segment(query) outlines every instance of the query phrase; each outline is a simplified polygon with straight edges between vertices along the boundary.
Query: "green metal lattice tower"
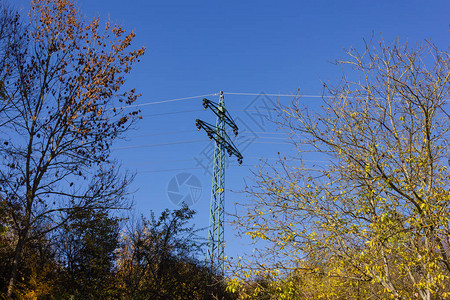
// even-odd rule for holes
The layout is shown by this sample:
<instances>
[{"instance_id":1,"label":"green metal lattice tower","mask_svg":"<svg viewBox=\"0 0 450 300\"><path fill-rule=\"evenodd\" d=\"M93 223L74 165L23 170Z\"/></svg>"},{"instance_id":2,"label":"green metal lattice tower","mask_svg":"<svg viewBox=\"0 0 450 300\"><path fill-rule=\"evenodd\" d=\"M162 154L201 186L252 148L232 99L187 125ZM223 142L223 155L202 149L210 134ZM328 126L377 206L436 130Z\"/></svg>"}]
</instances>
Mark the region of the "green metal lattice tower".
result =
<instances>
[{"instance_id":1,"label":"green metal lattice tower","mask_svg":"<svg viewBox=\"0 0 450 300\"><path fill-rule=\"evenodd\" d=\"M222 90L220 96L219 103L217 104L207 99L203 99L203 105L205 109L210 109L216 114L217 118L215 127L199 119L196 120L196 125L199 130L203 128L206 132L210 140L215 139L215 145L212 183L208 237L207 256L207 260L210 262L212 271L218 274L224 274L224 216L225 184L225 151L228 151L229 156L234 155L237 157L239 165L242 163L242 156L226 133L226 124L232 129L235 136L238 134L238 128L224 106L224 98Z\"/></svg>"}]
</instances>

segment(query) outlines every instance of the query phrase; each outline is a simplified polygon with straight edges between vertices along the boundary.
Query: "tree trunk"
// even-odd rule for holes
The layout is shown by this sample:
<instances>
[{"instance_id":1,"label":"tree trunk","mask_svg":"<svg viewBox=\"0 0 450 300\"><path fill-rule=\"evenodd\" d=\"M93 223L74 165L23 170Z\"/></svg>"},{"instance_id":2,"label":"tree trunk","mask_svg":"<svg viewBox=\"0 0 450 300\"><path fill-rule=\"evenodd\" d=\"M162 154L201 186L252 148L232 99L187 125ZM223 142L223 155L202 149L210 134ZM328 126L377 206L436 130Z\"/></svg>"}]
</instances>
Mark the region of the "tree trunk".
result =
<instances>
[{"instance_id":1,"label":"tree trunk","mask_svg":"<svg viewBox=\"0 0 450 300\"><path fill-rule=\"evenodd\" d=\"M19 233L19 239L15 249L14 259L12 264L11 273L8 285L7 292L7 299L11 298L16 281L18 272L18 268L20 260L21 260L23 249L28 231L28 229L25 230Z\"/></svg>"}]
</instances>

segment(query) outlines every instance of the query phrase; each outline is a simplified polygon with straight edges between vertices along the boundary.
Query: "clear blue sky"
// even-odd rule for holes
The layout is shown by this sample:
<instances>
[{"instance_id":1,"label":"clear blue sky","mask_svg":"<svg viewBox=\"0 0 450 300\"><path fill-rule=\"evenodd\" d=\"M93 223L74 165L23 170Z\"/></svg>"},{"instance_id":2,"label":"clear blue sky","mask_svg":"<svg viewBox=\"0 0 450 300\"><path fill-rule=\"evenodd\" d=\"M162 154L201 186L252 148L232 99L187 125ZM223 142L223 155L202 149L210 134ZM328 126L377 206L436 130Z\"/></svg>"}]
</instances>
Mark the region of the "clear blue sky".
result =
<instances>
[{"instance_id":1,"label":"clear blue sky","mask_svg":"<svg viewBox=\"0 0 450 300\"><path fill-rule=\"evenodd\" d=\"M369 39L374 34L375 40L381 36L389 43L395 38L415 44L428 38L442 48L449 47L450 1L444 1L215 1L89 0L78 0L79 8L88 18L99 16L104 20L109 16L111 20L137 32L135 46L147 46L147 54L134 69L127 84L143 94L139 101L144 103L220 92L267 93L296 93L298 86L303 94L320 95L322 85L320 80L337 80L340 69L328 62L345 55L343 49L352 46L361 47L363 38ZM205 133L196 131L195 119L200 118L211 123L215 122L213 114L202 110L201 97L192 99L142 106L143 119L136 130L129 133L128 141L118 143L113 154L129 169L137 172L134 197L136 212L148 215L150 208L157 213L166 208L177 208L167 198L167 185L172 177L183 171L190 172L200 179L203 189L201 199L192 207L198 211L195 222L200 227L208 225L211 178L196 163L194 158L202 158L201 151L210 144ZM247 203L245 195L227 190L239 191L245 187L243 179L251 175L252 166L258 164L258 158L275 158L277 151L287 153L291 150L283 135L276 128L253 114L264 105L263 99L255 96L225 95L226 106L241 127L247 128L243 135L254 142L243 142L244 167L230 166L226 171L226 211L233 212L235 202ZM242 242L235 238L231 226L226 226L226 252L229 256L242 255ZM305 102L314 109L321 103L319 98L305 98ZM12 0L12 4L27 10L29 0ZM282 98L283 103L288 103L291 98ZM185 141L197 141L188 143L172 144ZM218 100L214 95L211 100Z\"/></svg>"}]
</instances>

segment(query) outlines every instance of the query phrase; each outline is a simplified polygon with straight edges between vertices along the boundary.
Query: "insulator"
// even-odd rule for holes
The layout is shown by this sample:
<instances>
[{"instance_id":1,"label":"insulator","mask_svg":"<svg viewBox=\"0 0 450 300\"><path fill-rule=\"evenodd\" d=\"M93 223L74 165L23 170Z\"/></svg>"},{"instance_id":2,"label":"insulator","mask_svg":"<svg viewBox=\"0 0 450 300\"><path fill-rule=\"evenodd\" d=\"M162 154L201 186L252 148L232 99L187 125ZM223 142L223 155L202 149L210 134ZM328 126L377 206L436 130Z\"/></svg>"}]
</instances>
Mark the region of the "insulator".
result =
<instances>
[{"instance_id":1,"label":"insulator","mask_svg":"<svg viewBox=\"0 0 450 300\"><path fill-rule=\"evenodd\" d=\"M236 137L238 134L238 130L237 129L233 129L233 132Z\"/></svg>"},{"instance_id":2,"label":"insulator","mask_svg":"<svg viewBox=\"0 0 450 300\"><path fill-rule=\"evenodd\" d=\"M203 106L205 110L208 108L208 100L207 99L203 99Z\"/></svg>"}]
</instances>

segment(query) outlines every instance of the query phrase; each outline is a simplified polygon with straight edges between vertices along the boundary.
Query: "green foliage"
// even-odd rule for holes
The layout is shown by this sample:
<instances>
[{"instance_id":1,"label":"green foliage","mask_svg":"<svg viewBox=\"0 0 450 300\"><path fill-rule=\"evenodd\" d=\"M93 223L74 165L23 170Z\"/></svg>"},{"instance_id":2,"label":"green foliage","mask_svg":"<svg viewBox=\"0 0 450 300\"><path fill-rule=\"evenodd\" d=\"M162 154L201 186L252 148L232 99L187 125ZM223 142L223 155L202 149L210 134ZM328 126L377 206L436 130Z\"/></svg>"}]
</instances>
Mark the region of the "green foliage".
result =
<instances>
[{"instance_id":1,"label":"green foliage","mask_svg":"<svg viewBox=\"0 0 450 300\"><path fill-rule=\"evenodd\" d=\"M59 246L59 258L64 268L59 276L60 286L60 293L66 297L63 298L86 299L90 299L107 298L110 287L113 285L114 253L118 246L119 228L119 218L109 216L107 212L91 210L93 211L79 211L70 216L68 222L64 224L59 233L58 248Z\"/></svg>"}]
</instances>

